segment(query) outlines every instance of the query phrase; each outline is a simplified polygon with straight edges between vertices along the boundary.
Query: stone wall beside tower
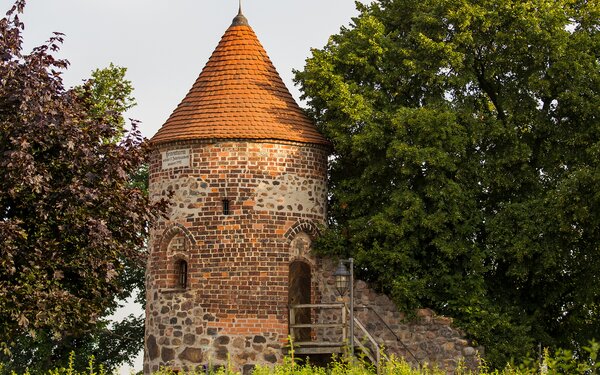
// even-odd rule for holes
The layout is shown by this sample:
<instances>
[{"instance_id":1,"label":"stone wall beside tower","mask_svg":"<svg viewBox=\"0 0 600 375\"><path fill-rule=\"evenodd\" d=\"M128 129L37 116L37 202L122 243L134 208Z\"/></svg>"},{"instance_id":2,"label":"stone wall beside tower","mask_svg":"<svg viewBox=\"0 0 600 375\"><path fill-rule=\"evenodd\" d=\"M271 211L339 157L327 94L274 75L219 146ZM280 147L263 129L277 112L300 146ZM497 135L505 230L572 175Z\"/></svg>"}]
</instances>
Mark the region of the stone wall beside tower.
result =
<instances>
[{"instance_id":1,"label":"stone wall beside tower","mask_svg":"<svg viewBox=\"0 0 600 375\"><path fill-rule=\"evenodd\" d=\"M318 226L325 222L327 194L326 190L327 148L323 146L283 141L279 142L243 140L205 141L196 140L165 143L154 149L150 169L150 195L154 200L171 195L173 204L168 217L159 220L151 230L147 276L146 336L144 372L148 373L164 366L179 369L195 368L200 365L223 365L229 360L241 369L249 369L256 363L275 363L282 358L281 348L288 335L288 303L301 301L316 303L320 298L315 276L318 263L308 252ZM305 273L297 278L295 269Z\"/></svg>"}]
</instances>

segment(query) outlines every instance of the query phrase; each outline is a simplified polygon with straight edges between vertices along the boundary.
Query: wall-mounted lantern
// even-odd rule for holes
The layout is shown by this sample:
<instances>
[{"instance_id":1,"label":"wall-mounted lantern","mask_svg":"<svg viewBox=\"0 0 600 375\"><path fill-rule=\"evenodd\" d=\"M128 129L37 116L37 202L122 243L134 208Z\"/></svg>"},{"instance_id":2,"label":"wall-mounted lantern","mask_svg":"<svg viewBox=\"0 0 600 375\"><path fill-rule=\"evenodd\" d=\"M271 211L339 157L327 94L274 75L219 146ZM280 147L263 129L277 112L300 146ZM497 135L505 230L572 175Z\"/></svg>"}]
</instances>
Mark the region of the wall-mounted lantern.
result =
<instances>
[{"instance_id":1,"label":"wall-mounted lantern","mask_svg":"<svg viewBox=\"0 0 600 375\"><path fill-rule=\"evenodd\" d=\"M350 318L349 341L351 358L354 358L354 261L352 257L346 260L340 260L337 268L333 274L337 291L343 297L349 289L349 305ZM349 264L350 271L344 264Z\"/></svg>"},{"instance_id":2,"label":"wall-mounted lantern","mask_svg":"<svg viewBox=\"0 0 600 375\"><path fill-rule=\"evenodd\" d=\"M350 287L350 278L351 274L350 273L342 261L340 261L336 270L334 273L336 289L342 298L347 292Z\"/></svg>"}]
</instances>

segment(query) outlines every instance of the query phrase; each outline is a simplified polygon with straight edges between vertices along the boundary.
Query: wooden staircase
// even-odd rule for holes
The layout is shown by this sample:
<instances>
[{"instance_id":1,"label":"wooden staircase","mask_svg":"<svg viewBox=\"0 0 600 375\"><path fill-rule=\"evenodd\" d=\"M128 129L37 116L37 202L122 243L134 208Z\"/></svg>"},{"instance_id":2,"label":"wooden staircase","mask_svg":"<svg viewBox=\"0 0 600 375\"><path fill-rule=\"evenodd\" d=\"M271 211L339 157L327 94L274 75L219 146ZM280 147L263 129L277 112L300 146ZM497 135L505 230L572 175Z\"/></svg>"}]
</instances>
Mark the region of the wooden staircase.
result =
<instances>
[{"instance_id":1,"label":"wooden staircase","mask_svg":"<svg viewBox=\"0 0 600 375\"><path fill-rule=\"evenodd\" d=\"M347 311L343 303L333 303L329 304L299 304L289 307L289 326L293 349L295 354L303 355L320 354L340 354L346 346L346 343L342 341L331 341L324 338L317 338L315 334L315 329L335 329L337 328L342 330L342 338L347 337ZM326 323L298 322L297 316L313 316L313 311L323 309L340 309L340 313L342 318L340 323ZM307 336L305 335L300 335L300 330L305 330L310 329L310 340L296 340L300 336ZM299 314L297 312L310 309L310 314Z\"/></svg>"},{"instance_id":2,"label":"wooden staircase","mask_svg":"<svg viewBox=\"0 0 600 375\"><path fill-rule=\"evenodd\" d=\"M348 306L343 303L332 303L330 304L299 304L289 307L289 323L290 335L292 342L288 350L293 350L295 356L328 355L349 353L349 335L350 317ZM380 346L373 336L369 333L364 325L354 316L354 334L355 351L360 350L376 367L379 374L382 356L385 356L380 349ZM310 309L311 314L300 314L303 316L316 316L313 311L321 309L339 309L341 318L339 323L297 322L298 311ZM333 341L326 337L319 337L315 330L318 329L337 329L342 331L341 337L343 341ZM310 334L311 340L306 340L296 341L295 339L299 330L306 330L310 328Z\"/></svg>"}]
</instances>

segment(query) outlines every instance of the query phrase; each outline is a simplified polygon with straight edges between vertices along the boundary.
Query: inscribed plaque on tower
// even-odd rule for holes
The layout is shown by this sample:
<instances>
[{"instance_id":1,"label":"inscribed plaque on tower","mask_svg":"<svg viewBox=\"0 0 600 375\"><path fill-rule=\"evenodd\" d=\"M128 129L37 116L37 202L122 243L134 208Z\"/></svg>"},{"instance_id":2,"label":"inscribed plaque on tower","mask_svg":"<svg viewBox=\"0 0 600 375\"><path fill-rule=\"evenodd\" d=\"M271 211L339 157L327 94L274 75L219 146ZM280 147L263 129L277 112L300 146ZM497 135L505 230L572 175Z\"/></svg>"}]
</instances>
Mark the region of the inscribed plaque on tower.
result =
<instances>
[{"instance_id":1,"label":"inscribed plaque on tower","mask_svg":"<svg viewBox=\"0 0 600 375\"><path fill-rule=\"evenodd\" d=\"M178 150L173 150L162 152L162 169L168 169L180 167L190 167L190 149L180 149Z\"/></svg>"}]
</instances>

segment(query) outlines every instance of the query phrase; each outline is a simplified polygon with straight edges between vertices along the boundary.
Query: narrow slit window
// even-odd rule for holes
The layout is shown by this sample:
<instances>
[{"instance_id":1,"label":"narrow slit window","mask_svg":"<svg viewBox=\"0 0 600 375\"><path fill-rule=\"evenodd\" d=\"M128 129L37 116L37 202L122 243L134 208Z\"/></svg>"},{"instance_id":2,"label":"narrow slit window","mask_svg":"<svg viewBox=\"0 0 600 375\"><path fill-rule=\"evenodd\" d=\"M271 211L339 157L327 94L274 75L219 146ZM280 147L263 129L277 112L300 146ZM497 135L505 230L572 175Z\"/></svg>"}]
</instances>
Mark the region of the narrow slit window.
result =
<instances>
[{"instance_id":1,"label":"narrow slit window","mask_svg":"<svg viewBox=\"0 0 600 375\"><path fill-rule=\"evenodd\" d=\"M223 199L222 202L223 215L229 215L231 214L230 209L230 200L228 199Z\"/></svg>"},{"instance_id":2,"label":"narrow slit window","mask_svg":"<svg viewBox=\"0 0 600 375\"><path fill-rule=\"evenodd\" d=\"M187 288L188 278L188 265L186 261L184 260L179 260L177 265L178 275L178 282L177 280L178 285L177 286L182 289L186 289Z\"/></svg>"}]
</instances>

